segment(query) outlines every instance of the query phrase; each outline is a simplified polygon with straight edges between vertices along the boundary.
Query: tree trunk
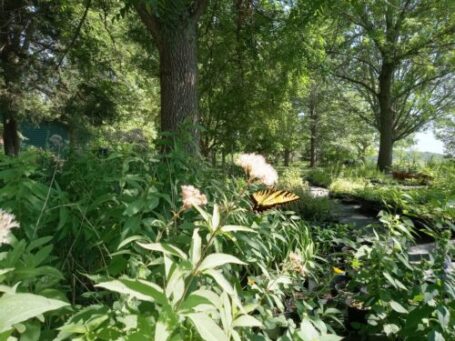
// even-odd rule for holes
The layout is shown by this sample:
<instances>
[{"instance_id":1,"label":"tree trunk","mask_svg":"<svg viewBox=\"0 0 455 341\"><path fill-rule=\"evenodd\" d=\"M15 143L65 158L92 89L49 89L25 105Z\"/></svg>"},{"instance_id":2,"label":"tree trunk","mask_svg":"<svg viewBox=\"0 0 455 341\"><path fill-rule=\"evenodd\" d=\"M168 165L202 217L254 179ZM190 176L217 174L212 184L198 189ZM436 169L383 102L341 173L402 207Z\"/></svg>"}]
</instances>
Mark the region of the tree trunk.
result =
<instances>
[{"instance_id":1,"label":"tree trunk","mask_svg":"<svg viewBox=\"0 0 455 341\"><path fill-rule=\"evenodd\" d=\"M222 150L221 153L222 153L221 158L221 164L222 168L224 168L226 161L226 155L224 150Z\"/></svg>"},{"instance_id":2,"label":"tree trunk","mask_svg":"<svg viewBox=\"0 0 455 341\"><path fill-rule=\"evenodd\" d=\"M197 47L196 30L196 22L190 21L186 26L178 27L173 31L167 30L161 35L160 54L160 74L161 96L161 131L176 134L184 134L190 132L190 142L188 146L190 151L196 153L199 149L199 134L196 125L198 122L198 104L196 87L197 77L197 62L196 51ZM185 123L189 129L185 131Z\"/></svg>"},{"instance_id":3,"label":"tree trunk","mask_svg":"<svg viewBox=\"0 0 455 341\"><path fill-rule=\"evenodd\" d=\"M310 142L310 167L313 168L316 166L316 139L314 135L312 134L311 133Z\"/></svg>"},{"instance_id":4,"label":"tree trunk","mask_svg":"<svg viewBox=\"0 0 455 341\"><path fill-rule=\"evenodd\" d=\"M316 155L317 135L317 131L318 119L316 111L314 107L313 107L310 112L310 167L312 168L316 167Z\"/></svg>"},{"instance_id":5,"label":"tree trunk","mask_svg":"<svg viewBox=\"0 0 455 341\"><path fill-rule=\"evenodd\" d=\"M289 166L290 159L291 153L292 152L288 149L285 149L284 152L284 166Z\"/></svg>"},{"instance_id":6,"label":"tree trunk","mask_svg":"<svg viewBox=\"0 0 455 341\"><path fill-rule=\"evenodd\" d=\"M391 169L393 160L394 130L393 132L394 114L392 108L391 94L393 73L394 69L393 64L385 63L382 66L381 72L379 76L379 90L378 99L380 112L379 113L379 122L380 142L378 159L377 164L378 169L382 171L387 171Z\"/></svg>"},{"instance_id":7,"label":"tree trunk","mask_svg":"<svg viewBox=\"0 0 455 341\"><path fill-rule=\"evenodd\" d=\"M18 133L18 125L16 120L11 116L4 114L3 121L3 135L4 151L6 155L13 156L18 156L20 149L20 141Z\"/></svg>"},{"instance_id":8,"label":"tree trunk","mask_svg":"<svg viewBox=\"0 0 455 341\"><path fill-rule=\"evenodd\" d=\"M197 77L197 22L207 6L209 0L193 0L187 6L182 4L178 6L171 1L163 2L163 13L156 13L152 6L143 1L135 1L134 5L139 16L146 27L153 37L158 48L160 57L161 120L161 132L173 135L179 134L181 138L189 137L189 144L185 141L188 151L195 154L199 154L199 133L197 128L198 118Z\"/></svg>"},{"instance_id":9,"label":"tree trunk","mask_svg":"<svg viewBox=\"0 0 455 341\"><path fill-rule=\"evenodd\" d=\"M211 154L211 162L213 167L216 167L216 162L217 160L216 155L217 157L216 152L217 151L213 148L212 147Z\"/></svg>"}]
</instances>

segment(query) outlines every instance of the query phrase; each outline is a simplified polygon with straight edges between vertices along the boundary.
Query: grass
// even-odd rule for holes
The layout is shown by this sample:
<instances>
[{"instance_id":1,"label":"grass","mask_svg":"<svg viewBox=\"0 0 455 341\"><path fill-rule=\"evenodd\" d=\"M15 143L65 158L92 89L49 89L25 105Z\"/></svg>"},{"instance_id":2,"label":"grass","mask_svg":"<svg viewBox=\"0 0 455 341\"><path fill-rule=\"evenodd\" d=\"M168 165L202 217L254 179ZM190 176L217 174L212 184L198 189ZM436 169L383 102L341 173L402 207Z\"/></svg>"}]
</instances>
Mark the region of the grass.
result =
<instances>
[{"instance_id":1,"label":"grass","mask_svg":"<svg viewBox=\"0 0 455 341\"><path fill-rule=\"evenodd\" d=\"M306 171L306 177L310 183L314 183L329 188L332 194L336 196L350 196L379 203L382 207L397 211L404 214L431 221L438 219L450 222L455 220L455 166L452 161L433 163L415 170L423 174L430 175L433 179L428 185L424 186L414 179L403 181L397 181L390 175L382 173L371 167L348 168L341 166L335 166Z\"/></svg>"}]
</instances>

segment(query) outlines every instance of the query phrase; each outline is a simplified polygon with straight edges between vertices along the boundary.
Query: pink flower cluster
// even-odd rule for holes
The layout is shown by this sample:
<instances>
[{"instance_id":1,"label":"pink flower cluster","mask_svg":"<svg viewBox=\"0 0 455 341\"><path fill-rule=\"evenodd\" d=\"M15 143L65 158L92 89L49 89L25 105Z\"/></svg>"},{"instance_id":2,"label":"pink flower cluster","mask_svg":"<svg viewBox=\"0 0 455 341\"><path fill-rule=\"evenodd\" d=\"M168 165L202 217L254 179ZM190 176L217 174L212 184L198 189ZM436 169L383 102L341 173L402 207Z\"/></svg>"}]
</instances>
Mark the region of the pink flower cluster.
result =
<instances>
[{"instance_id":1,"label":"pink flower cluster","mask_svg":"<svg viewBox=\"0 0 455 341\"><path fill-rule=\"evenodd\" d=\"M1 209L0 210L0 245L9 243L10 231L12 228L19 227L19 223L15 220L15 216Z\"/></svg>"},{"instance_id":2,"label":"pink flower cluster","mask_svg":"<svg viewBox=\"0 0 455 341\"><path fill-rule=\"evenodd\" d=\"M181 185L182 195L183 207L184 209L188 209L192 207L193 205L202 206L206 204L207 204L207 199L206 195L201 193L200 190L191 185L183 185L182 187Z\"/></svg>"},{"instance_id":3,"label":"pink flower cluster","mask_svg":"<svg viewBox=\"0 0 455 341\"><path fill-rule=\"evenodd\" d=\"M263 156L253 153L248 154L242 154L235 160L235 164L243 168L245 172L251 181L257 180L264 184L268 186L273 186L278 180L278 175L275 169L269 164L268 164Z\"/></svg>"},{"instance_id":4,"label":"pink flower cluster","mask_svg":"<svg viewBox=\"0 0 455 341\"><path fill-rule=\"evenodd\" d=\"M290 252L289 256L289 267L291 271L299 273L302 275L304 275L306 270L304 264L303 266L302 258L300 254L294 252Z\"/></svg>"}]
</instances>

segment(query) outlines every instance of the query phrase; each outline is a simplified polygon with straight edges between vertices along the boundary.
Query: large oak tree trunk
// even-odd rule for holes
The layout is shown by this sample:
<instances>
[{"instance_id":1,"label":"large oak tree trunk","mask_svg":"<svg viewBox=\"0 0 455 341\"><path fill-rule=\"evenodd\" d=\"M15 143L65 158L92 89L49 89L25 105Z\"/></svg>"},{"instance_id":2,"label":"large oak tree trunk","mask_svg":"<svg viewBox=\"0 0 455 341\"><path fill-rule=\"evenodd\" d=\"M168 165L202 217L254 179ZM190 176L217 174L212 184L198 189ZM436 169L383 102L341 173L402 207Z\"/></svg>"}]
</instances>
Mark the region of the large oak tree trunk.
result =
<instances>
[{"instance_id":1,"label":"large oak tree trunk","mask_svg":"<svg viewBox=\"0 0 455 341\"><path fill-rule=\"evenodd\" d=\"M192 140L189 145L189 149L194 152L198 152L199 142L199 135L196 126L198 122L197 75L197 61L196 52L197 48L196 31L196 22L191 22L184 26L177 28L173 31L167 31L161 35L160 56L160 74L161 96L161 132L181 133L183 134L187 132L180 130L187 124L190 129Z\"/></svg>"},{"instance_id":2,"label":"large oak tree trunk","mask_svg":"<svg viewBox=\"0 0 455 341\"><path fill-rule=\"evenodd\" d=\"M392 108L391 96L393 72L394 69L392 64L384 63L379 77L379 90L378 99L380 112L379 113L379 121L380 143L377 164L378 169L382 171L387 171L391 169L393 158L394 130L393 132L394 114Z\"/></svg>"},{"instance_id":3,"label":"large oak tree trunk","mask_svg":"<svg viewBox=\"0 0 455 341\"><path fill-rule=\"evenodd\" d=\"M18 124L16 120L11 116L4 114L3 119L3 135L4 151L6 155L13 156L17 156L20 151L20 141L18 133Z\"/></svg>"},{"instance_id":4,"label":"large oak tree trunk","mask_svg":"<svg viewBox=\"0 0 455 341\"><path fill-rule=\"evenodd\" d=\"M185 123L190 127L189 134L191 142L186 144L188 151L199 154L199 143L200 139L197 127L198 119L197 74L197 22L207 6L209 0L194 0L183 6L176 6L172 1L164 2L160 13L156 13L147 1L139 1L135 2L136 11L144 24L153 37L159 51L160 59L161 112L161 132L173 134L186 134Z\"/></svg>"}]
</instances>

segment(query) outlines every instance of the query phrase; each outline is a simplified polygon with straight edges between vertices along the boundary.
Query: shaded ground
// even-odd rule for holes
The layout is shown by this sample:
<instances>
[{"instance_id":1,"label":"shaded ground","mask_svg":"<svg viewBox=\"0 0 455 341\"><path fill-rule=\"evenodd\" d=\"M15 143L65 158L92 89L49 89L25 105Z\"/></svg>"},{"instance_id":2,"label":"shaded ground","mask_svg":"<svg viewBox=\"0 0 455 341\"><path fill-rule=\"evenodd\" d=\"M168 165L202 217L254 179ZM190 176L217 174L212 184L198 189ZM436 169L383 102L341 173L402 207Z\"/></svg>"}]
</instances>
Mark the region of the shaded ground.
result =
<instances>
[{"instance_id":1,"label":"shaded ground","mask_svg":"<svg viewBox=\"0 0 455 341\"><path fill-rule=\"evenodd\" d=\"M376 217L362 212L362 206L354 201L349 201L338 199L331 199L332 207L332 215L337 222L344 224L351 224L359 228L363 228L371 225L380 224ZM330 193L328 189L322 187L310 186L310 193L312 197L329 197Z\"/></svg>"}]
</instances>

